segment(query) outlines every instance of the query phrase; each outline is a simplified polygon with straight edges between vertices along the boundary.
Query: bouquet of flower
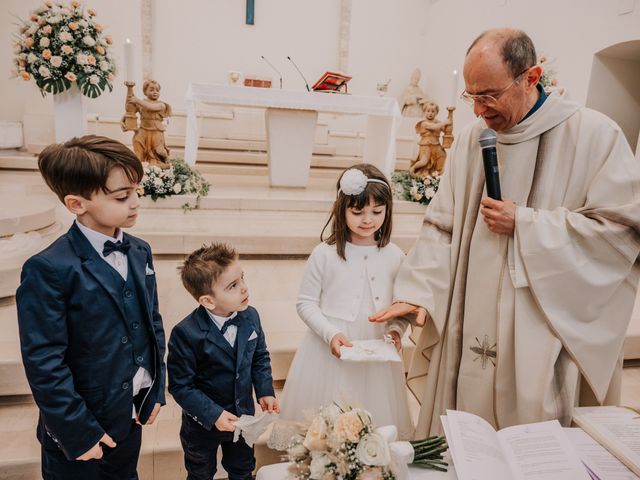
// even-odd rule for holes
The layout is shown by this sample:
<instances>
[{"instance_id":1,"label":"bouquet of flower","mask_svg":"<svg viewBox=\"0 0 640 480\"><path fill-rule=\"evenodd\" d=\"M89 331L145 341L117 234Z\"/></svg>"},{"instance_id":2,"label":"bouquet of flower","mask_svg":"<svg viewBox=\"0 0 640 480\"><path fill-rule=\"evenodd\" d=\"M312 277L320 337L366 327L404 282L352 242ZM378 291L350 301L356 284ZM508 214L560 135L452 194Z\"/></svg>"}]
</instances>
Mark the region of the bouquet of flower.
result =
<instances>
[{"instance_id":1,"label":"bouquet of flower","mask_svg":"<svg viewBox=\"0 0 640 480\"><path fill-rule=\"evenodd\" d=\"M392 173L392 180L394 196L398 199L416 202L421 204L428 205L437 192L440 180L440 176L428 176L421 178L413 176L406 171Z\"/></svg>"},{"instance_id":2,"label":"bouquet of flower","mask_svg":"<svg viewBox=\"0 0 640 480\"><path fill-rule=\"evenodd\" d=\"M199 197L208 195L210 184L204 179L200 173L193 169L181 159L174 159L170 161L170 167L165 169L159 167L154 165L144 165L144 175L138 188L138 194L141 196L150 196L154 201L167 196L185 194L194 194Z\"/></svg>"},{"instance_id":3,"label":"bouquet of flower","mask_svg":"<svg viewBox=\"0 0 640 480\"><path fill-rule=\"evenodd\" d=\"M44 5L32 12L29 21L22 21L15 39L16 57L15 55L16 74L26 81L34 79L42 94L49 93L57 94L69 89L75 81L83 95L93 98L99 97L107 87L111 92L115 66L108 47L113 43L111 37L103 35L103 26L94 20L96 13L91 7L85 10L77 0L72 0L68 7L58 3L54 4L51 0L45 0Z\"/></svg>"},{"instance_id":4,"label":"bouquet of flower","mask_svg":"<svg viewBox=\"0 0 640 480\"><path fill-rule=\"evenodd\" d=\"M555 77L556 71L548 66L553 63L553 60L549 60L545 55L541 55L538 61L538 66L542 67L543 71L539 81L540 84L547 90L558 85L558 81Z\"/></svg>"},{"instance_id":5,"label":"bouquet of flower","mask_svg":"<svg viewBox=\"0 0 640 480\"><path fill-rule=\"evenodd\" d=\"M296 435L287 451L287 458L292 464L292 470L297 480L405 480L408 473L407 464L411 463L426 468L446 471L447 464L442 457L447 448L444 437L432 437L423 441L407 442L396 442L397 432L396 427L390 426L374 429L370 414L364 410L350 407L341 407L335 404L323 408L312 420L305 435Z\"/></svg>"}]
</instances>

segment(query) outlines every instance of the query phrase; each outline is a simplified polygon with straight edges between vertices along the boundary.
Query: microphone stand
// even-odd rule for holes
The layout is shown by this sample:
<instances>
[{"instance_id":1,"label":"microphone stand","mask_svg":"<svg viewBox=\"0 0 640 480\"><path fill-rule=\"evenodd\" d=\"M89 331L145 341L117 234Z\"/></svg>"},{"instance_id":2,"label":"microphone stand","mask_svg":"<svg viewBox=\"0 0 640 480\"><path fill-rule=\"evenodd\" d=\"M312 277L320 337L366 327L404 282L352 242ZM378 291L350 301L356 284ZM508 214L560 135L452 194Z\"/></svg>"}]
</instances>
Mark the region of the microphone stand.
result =
<instances>
[{"instance_id":1,"label":"microphone stand","mask_svg":"<svg viewBox=\"0 0 640 480\"><path fill-rule=\"evenodd\" d=\"M310 90L308 83L306 79L300 70L290 56L287 56L287 58L293 65L303 79L304 82L306 87L307 91L311 91Z\"/></svg>"},{"instance_id":2,"label":"microphone stand","mask_svg":"<svg viewBox=\"0 0 640 480\"><path fill-rule=\"evenodd\" d=\"M278 74L279 78L280 89L282 89L283 82L283 78L281 74L265 57L266 56L261 55L261 58Z\"/></svg>"}]
</instances>

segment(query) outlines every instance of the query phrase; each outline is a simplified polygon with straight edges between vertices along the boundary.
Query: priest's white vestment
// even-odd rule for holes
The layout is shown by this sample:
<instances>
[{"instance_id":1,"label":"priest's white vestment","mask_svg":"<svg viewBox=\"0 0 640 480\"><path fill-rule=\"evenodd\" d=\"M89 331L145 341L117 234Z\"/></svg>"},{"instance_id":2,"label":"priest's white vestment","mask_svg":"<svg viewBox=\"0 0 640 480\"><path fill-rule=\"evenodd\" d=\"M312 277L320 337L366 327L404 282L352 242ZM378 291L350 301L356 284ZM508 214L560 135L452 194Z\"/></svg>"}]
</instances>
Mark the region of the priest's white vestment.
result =
<instances>
[{"instance_id":1,"label":"priest's white vestment","mask_svg":"<svg viewBox=\"0 0 640 480\"><path fill-rule=\"evenodd\" d=\"M633 306L640 272L640 163L633 155L620 128L606 116L571 102L563 91L556 91L529 117L507 131L499 133L497 149L503 198L517 203L514 238L489 232L479 211L481 197L486 196L481 150L477 141L485 122L479 120L460 133L435 198L427 209L421 234L406 258L394 285L394 299L427 308L428 322L418 333L417 347L409 369L408 385L422 403L416 436L442 433L439 417L447 409L467 410L482 416L497 428L556 418L567 426L574 404L614 404L619 401L623 342Z\"/></svg>"}]
</instances>

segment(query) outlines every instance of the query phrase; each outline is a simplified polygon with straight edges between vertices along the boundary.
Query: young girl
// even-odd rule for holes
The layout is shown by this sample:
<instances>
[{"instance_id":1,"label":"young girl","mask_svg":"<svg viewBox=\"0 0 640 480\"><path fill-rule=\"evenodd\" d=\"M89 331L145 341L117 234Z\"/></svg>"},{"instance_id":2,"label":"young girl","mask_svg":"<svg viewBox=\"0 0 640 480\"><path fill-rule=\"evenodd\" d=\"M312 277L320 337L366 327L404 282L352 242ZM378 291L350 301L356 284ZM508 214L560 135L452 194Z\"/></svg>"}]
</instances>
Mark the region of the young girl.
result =
<instances>
[{"instance_id":1,"label":"young girl","mask_svg":"<svg viewBox=\"0 0 640 480\"><path fill-rule=\"evenodd\" d=\"M376 425L396 424L401 438L408 439L413 435L413 429L409 414L404 374L401 362L349 362L340 360L340 346L351 347L351 340L382 339L385 334L390 334L399 351L404 330L402 322L382 324L369 322L367 317L392 302L393 281L405 254L390 241L392 222L392 194L390 186L384 175L371 164L358 164L343 172L337 184L337 196L329 219L321 235L321 241L327 227L331 222L331 235L314 249L307 262L297 302L297 312L309 328L292 362L282 395L280 422L275 425L269 445L281 449L289 442L292 422L304 422L321 407L336 402L357 406L370 412Z\"/></svg>"}]
</instances>

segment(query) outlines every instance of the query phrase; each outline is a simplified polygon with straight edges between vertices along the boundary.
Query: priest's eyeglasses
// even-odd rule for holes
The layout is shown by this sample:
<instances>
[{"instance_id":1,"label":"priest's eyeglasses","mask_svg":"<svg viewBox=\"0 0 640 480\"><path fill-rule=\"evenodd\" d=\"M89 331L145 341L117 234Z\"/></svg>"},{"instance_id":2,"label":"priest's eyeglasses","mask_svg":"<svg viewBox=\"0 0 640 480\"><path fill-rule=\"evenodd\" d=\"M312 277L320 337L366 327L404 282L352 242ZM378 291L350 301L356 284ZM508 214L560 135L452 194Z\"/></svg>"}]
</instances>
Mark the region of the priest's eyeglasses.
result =
<instances>
[{"instance_id":1,"label":"priest's eyeglasses","mask_svg":"<svg viewBox=\"0 0 640 480\"><path fill-rule=\"evenodd\" d=\"M507 86L501 90L491 95L485 94L471 94L464 90L460 96L461 100L462 99L470 105L479 104L486 106L491 106L496 105L501 97L514 85L518 82L521 78L531 67L528 67L514 78L514 80Z\"/></svg>"}]
</instances>

